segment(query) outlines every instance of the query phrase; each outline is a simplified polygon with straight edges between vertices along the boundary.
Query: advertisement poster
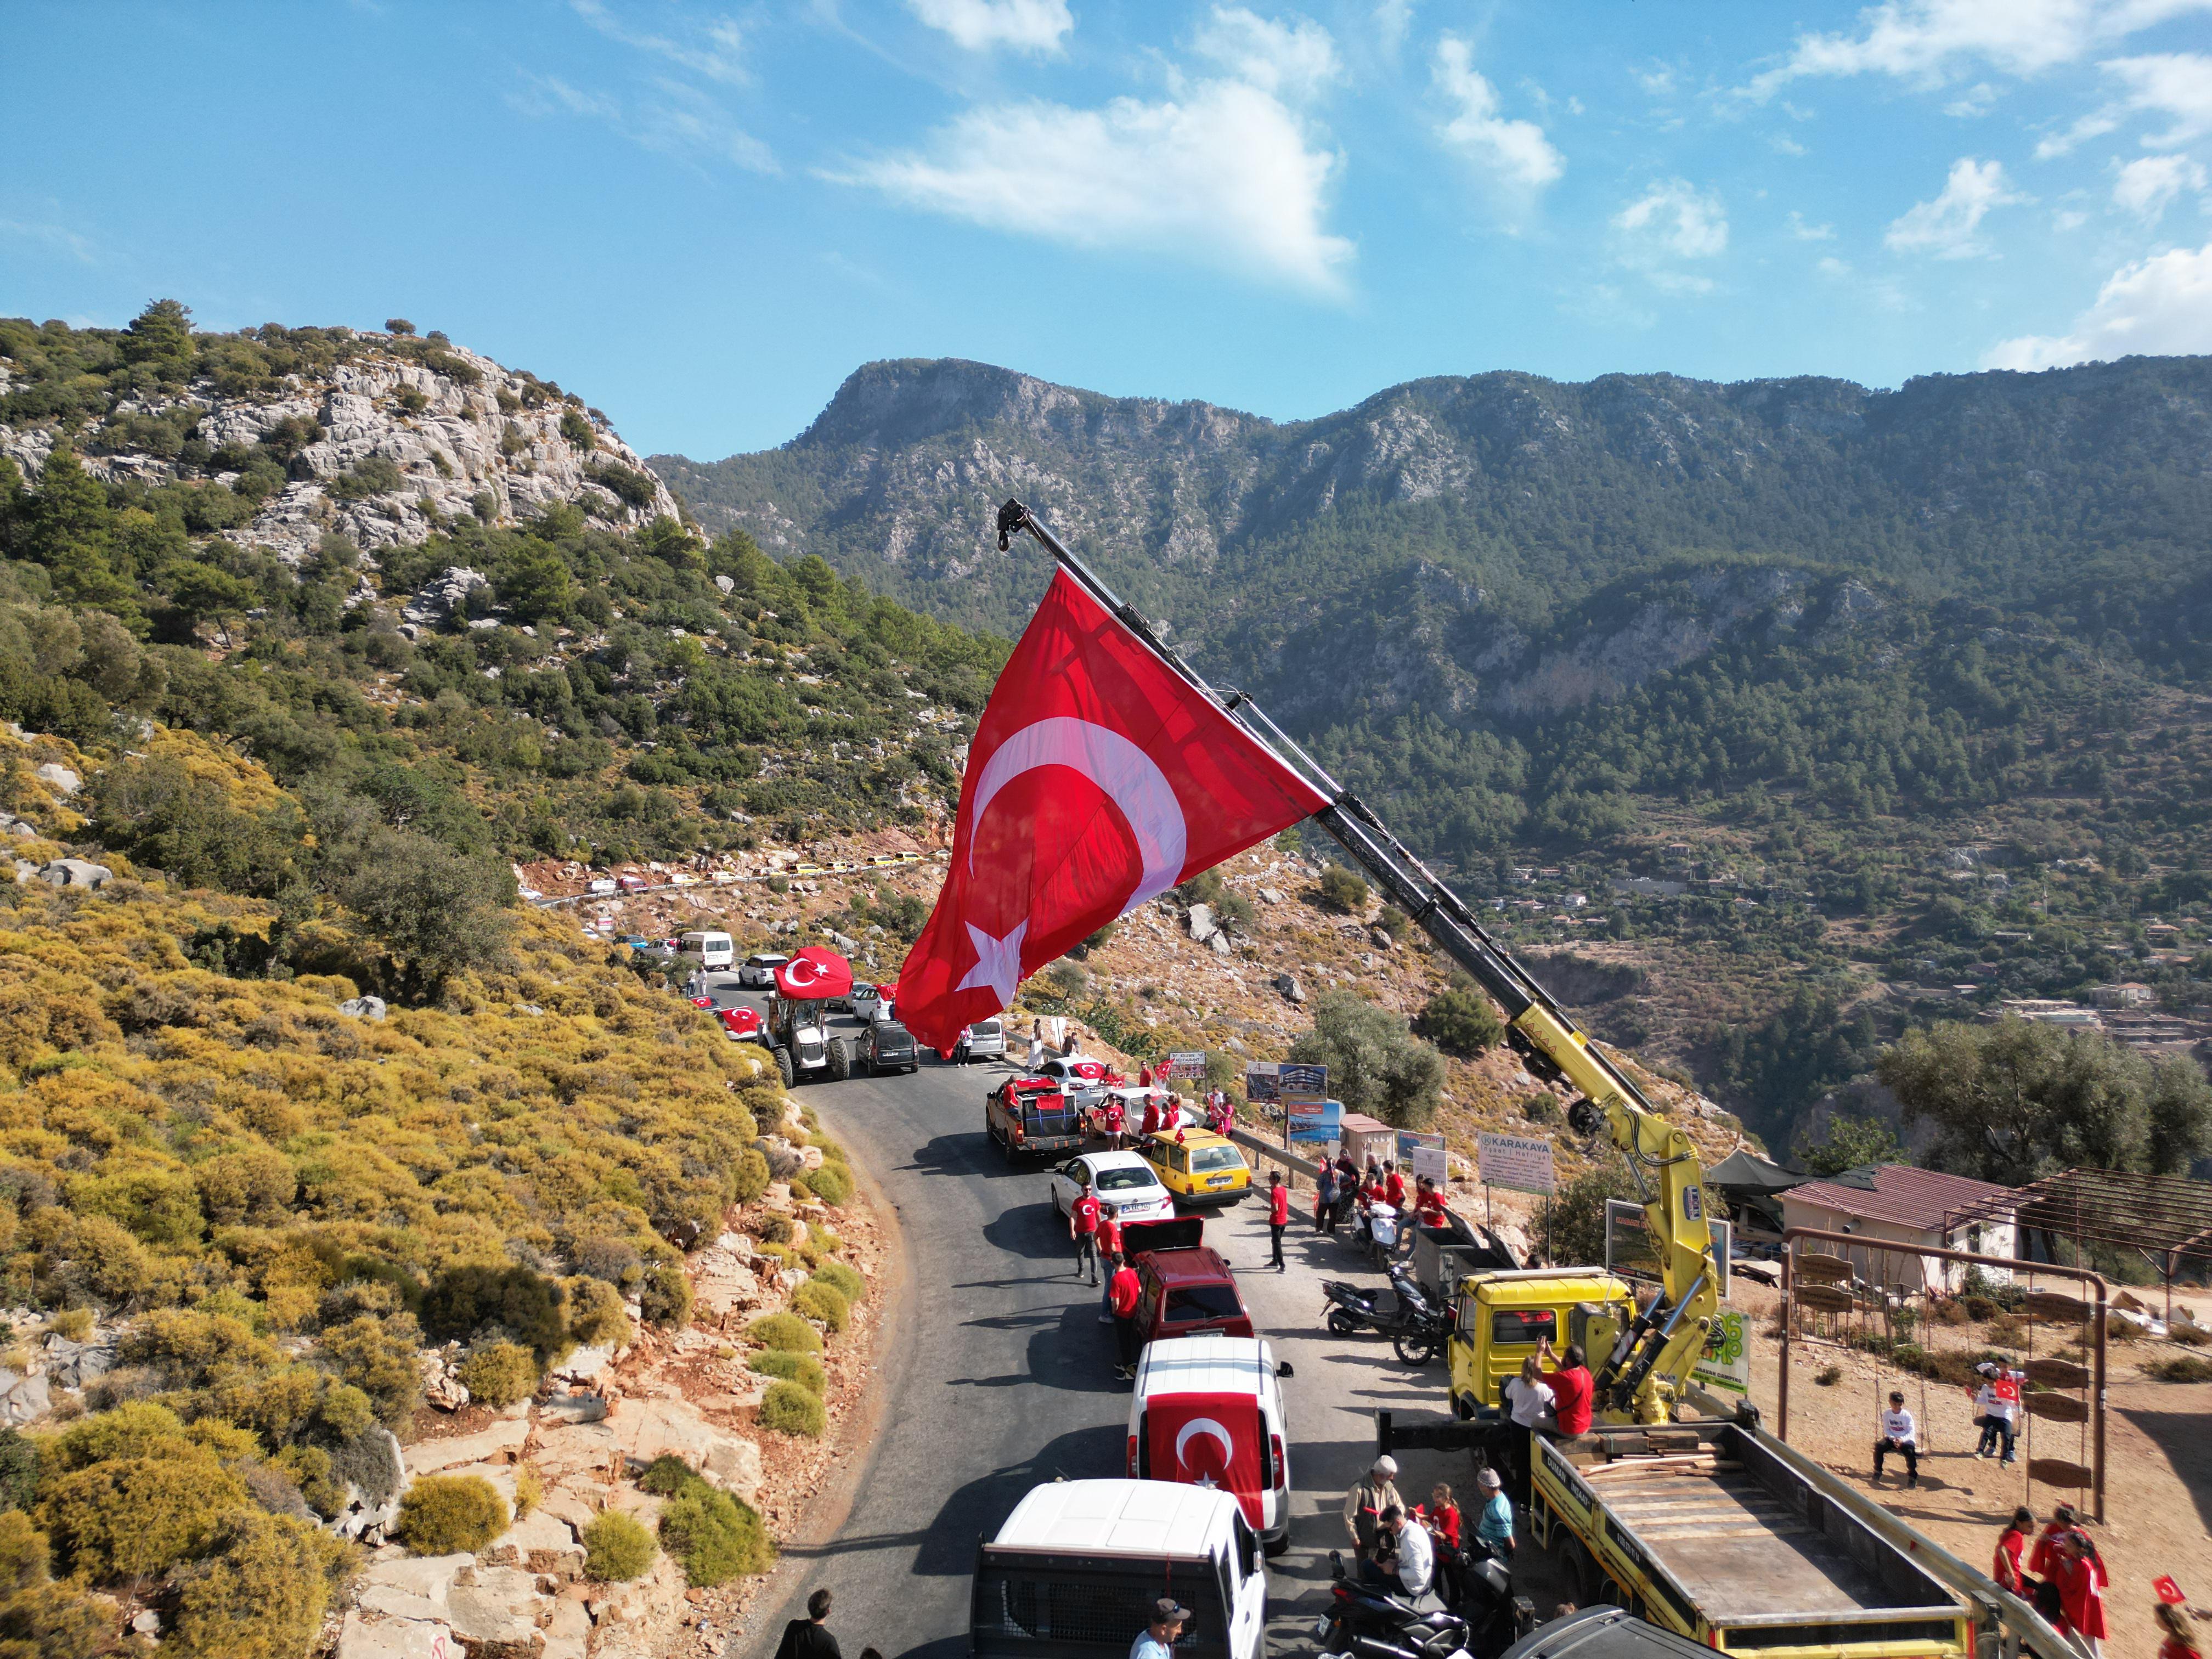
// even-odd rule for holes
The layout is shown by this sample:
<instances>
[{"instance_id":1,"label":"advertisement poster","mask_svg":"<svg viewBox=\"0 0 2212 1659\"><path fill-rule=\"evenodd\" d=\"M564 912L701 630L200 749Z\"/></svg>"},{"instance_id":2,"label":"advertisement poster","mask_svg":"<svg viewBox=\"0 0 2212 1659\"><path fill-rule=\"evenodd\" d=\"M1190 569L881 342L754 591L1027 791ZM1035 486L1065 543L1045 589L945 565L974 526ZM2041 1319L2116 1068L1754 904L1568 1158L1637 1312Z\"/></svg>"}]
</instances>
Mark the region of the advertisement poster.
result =
<instances>
[{"instance_id":1,"label":"advertisement poster","mask_svg":"<svg viewBox=\"0 0 2212 1659\"><path fill-rule=\"evenodd\" d=\"M1485 1185L1549 1196L1556 1190L1553 1146L1551 1140L1483 1133L1478 1135L1478 1179Z\"/></svg>"},{"instance_id":2,"label":"advertisement poster","mask_svg":"<svg viewBox=\"0 0 2212 1659\"><path fill-rule=\"evenodd\" d=\"M1247 1099L1251 1103L1274 1102L1281 1098L1278 1062L1255 1061L1248 1063L1245 1076L1245 1090Z\"/></svg>"},{"instance_id":3,"label":"advertisement poster","mask_svg":"<svg viewBox=\"0 0 2212 1659\"><path fill-rule=\"evenodd\" d=\"M1741 1310L1723 1307L1718 1311L1709 1331L1705 1350L1693 1370L1694 1378L1716 1389L1747 1396L1750 1385L1749 1349L1746 1315Z\"/></svg>"},{"instance_id":4,"label":"advertisement poster","mask_svg":"<svg viewBox=\"0 0 2212 1659\"><path fill-rule=\"evenodd\" d=\"M1168 1055L1167 1073L1170 1078L1180 1080L1202 1080L1206 1073L1206 1054L1202 1051L1176 1051Z\"/></svg>"},{"instance_id":5,"label":"advertisement poster","mask_svg":"<svg viewBox=\"0 0 2212 1659\"><path fill-rule=\"evenodd\" d=\"M1401 1130L1397 1135L1397 1160L1401 1170L1416 1178L1426 1178L1440 1187L1448 1185L1449 1166L1443 1134L1437 1133Z\"/></svg>"},{"instance_id":6,"label":"advertisement poster","mask_svg":"<svg viewBox=\"0 0 2212 1659\"><path fill-rule=\"evenodd\" d=\"M1278 1081L1285 1113L1285 1142L1333 1142L1340 1139L1342 1106L1328 1098L1328 1066L1284 1062L1279 1067Z\"/></svg>"}]
</instances>

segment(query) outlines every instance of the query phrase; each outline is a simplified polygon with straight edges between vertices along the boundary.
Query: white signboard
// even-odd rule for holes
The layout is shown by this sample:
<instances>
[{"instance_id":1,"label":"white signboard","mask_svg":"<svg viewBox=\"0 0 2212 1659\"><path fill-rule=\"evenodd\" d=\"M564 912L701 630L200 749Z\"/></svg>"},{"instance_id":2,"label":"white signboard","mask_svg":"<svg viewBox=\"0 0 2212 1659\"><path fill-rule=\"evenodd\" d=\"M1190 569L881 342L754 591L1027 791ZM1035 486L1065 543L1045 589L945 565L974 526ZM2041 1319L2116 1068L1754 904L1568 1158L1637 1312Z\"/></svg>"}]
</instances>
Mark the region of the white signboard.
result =
<instances>
[{"instance_id":1,"label":"white signboard","mask_svg":"<svg viewBox=\"0 0 2212 1659\"><path fill-rule=\"evenodd\" d=\"M1705 1347L1692 1371L1694 1378L1717 1389L1747 1396L1750 1389L1749 1336L1746 1315L1741 1310L1723 1307L1717 1313L1709 1330Z\"/></svg>"},{"instance_id":2,"label":"white signboard","mask_svg":"<svg viewBox=\"0 0 2212 1659\"><path fill-rule=\"evenodd\" d=\"M1206 1074L1206 1054L1202 1051L1183 1052L1178 1051L1169 1054L1167 1070L1170 1077L1182 1079L1202 1080Z\"/></svg>"},{"instance_id":3,"label":"white signboard","mask_svg":"<svg viewBox=\"0 0 2212 1659\"><path fill-rule=\"evenodd\" d=\"M1484 1133L1478 1135L1478 1179L1486 1185L1547 1195L1556 1191L1553 1145L1550 1140Z\"/></svg>"},{"instance_id":4,"label":"white signboard","mask_svg":"<svg viewBox=\"0 0 2212 1659\"><path fill-rule=\"evenodd\" d=\"M1426 1178L1441 1189L1449 1184L1448 1156L1444 1146L1423 1144L1413 1147L1411 1158L1411 1168L1416 1178Z\"/></svg>"}]
</instances>

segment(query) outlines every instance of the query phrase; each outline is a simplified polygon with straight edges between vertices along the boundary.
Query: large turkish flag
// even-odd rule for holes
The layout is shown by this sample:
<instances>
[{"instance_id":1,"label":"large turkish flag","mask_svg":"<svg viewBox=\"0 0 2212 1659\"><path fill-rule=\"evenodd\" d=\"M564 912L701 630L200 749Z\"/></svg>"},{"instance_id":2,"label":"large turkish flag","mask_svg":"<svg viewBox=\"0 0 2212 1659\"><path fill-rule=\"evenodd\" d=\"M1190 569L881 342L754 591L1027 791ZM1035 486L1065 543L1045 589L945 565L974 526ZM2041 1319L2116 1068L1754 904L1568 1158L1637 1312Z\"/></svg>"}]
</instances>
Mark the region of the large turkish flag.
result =
<instances>
[{"instance_id":1,"label":"large turkish flag","mask_svg":"<svg viewBox=\"0 0 2212 1659\"><path fill-rule=\"evenodd\" d=\"M898 1014L919 1042L949 1053L962 1026L1002 1012L1021 981L1117 916L1328 805L1322 797L1170 667L1063 571L1058 574L995 686L969 751L947 878L930 920L899 973Z\"/></svg>"}]
</instances>

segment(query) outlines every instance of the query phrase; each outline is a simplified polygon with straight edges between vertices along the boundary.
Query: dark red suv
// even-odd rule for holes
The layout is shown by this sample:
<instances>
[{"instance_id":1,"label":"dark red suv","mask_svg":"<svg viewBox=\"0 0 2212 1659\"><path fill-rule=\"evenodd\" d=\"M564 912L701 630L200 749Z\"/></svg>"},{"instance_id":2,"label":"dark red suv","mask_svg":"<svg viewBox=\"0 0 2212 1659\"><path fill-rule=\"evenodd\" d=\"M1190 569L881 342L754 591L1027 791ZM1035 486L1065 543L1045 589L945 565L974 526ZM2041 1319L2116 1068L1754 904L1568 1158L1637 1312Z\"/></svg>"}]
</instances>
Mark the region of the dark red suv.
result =
<instances>
[{"instance_id":1,"label":"dark red suv","mask_svg":"<svg viewBox=\"0 0 2212 1659\"><path fill-rule=\"evenodd\" d=\"M1136 1318L1142 1341L1206 1334L1253 1337L1257 1335L1228 1264L1214 1249L1202 1243L1202 1219L1187 1216L1169 1221L1128 1224L1124 1235L1139 1279L1140 1292Z\"/></svg>"}]
</instances>

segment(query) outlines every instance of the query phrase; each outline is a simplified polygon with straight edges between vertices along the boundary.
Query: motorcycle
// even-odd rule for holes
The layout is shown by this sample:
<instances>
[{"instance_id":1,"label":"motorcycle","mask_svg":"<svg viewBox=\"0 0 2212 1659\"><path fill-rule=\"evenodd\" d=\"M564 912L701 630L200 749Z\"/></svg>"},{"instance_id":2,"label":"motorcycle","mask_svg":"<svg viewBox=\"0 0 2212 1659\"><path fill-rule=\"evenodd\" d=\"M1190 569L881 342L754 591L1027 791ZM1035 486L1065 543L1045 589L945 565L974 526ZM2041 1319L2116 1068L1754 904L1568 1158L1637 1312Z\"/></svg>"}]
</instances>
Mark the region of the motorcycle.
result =
<instances>
[{"instance_id":1,"label":"motorcycle","mask_svg":"<svg viewBox=\"0 0 2212 1659\"><path fill-rule=\"evenodd\" d=\"M1395 1255L1401 1229L1401 1217L1397 1206L1386 1203L1377 1203L1369 1208L1366 1219L1365 1236L1371 1260L1378 1270L1387 1270Z\"/></svg>"},{"instance_id":2,"label":"motorcycle","mask_svg":"<svg viewBox=\"0 0 2212 1659\"><path fill-rule=\"evenodd\" d=\"M1424 1365L1445 1349L1451 1326L1448 1313L1433 1306L1400 1265L1390 1268L1390 1291L1370 1291L1345 1281L1324 1281L1326 1328L1334 1335L1350 1335L1364 1328L1389 1337L1401 1361L1412 1365Z\"/></svg>"},{"instance_id":3,"label":"motorcycle","mask_svg":"<svg viewBox=\"0 0 2212 1659\"><path fill-rule=\"evenodd\" d=\"M1340 1553L1333 1551L1329 1556L1334 1580L1330 1608L1316 1624L1313 1632L1327 1654L1354 1656L1354 1659L1496 1659L1535 1627L1534 1606L1528 1598L1513 1595L1509 1568L1491 1558L1463 1559L1457 1573L1459 1597L1454 1611L1422 1613L1401 1595L1346 1575Z\"/></svg>"}]
</instances>

